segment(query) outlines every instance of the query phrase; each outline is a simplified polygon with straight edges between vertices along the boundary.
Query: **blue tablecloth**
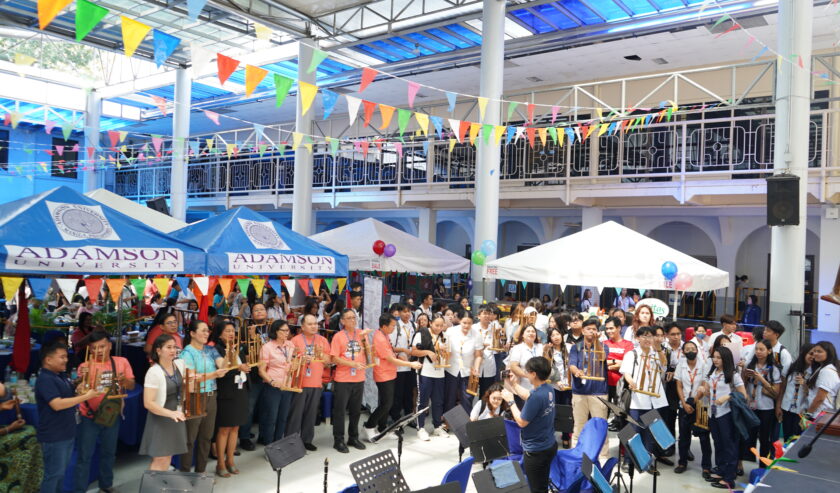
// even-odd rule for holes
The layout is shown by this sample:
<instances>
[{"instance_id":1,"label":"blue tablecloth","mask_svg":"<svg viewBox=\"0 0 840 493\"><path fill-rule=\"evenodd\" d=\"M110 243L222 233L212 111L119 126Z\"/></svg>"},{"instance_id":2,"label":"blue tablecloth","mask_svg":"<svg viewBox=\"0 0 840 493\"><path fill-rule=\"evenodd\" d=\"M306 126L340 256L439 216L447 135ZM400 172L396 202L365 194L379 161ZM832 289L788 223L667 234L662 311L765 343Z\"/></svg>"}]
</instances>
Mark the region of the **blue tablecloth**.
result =
<instances>
[{"instance_id":1,"label":"blue tablecloth","mask_svg":"<svg viewBox=\"0 0 840 493\"><path fill-rule=\"evenodd\" d=\"M123 344L121 350L123 358L124 356L128 361L134 374L136 383L140 388L143 385L146 372L148 371L150 364L144 350L144 343L129 343L127 344Z\"/></svg>"}]
</instances>

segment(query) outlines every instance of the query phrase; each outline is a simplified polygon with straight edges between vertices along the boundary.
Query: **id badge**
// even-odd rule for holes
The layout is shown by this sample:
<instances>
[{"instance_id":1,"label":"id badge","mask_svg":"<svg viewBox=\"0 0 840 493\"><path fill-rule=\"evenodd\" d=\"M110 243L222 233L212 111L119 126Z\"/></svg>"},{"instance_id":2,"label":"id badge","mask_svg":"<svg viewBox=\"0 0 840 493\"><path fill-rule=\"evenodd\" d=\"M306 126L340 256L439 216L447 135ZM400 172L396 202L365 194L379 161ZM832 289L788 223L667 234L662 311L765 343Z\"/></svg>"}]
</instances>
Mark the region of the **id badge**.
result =
<instances>
[{"instance_id":1,"label":"id badge","mask_svg":"<svg viewBox=\"0 0 840 493\"><path fill-rule=\"evenodd\" d=\"M350 371L350 375L352 376L356 376L356 370L358 369L354 368L351 368Z\"/></svg>"},{"instance_id":2,"label":"id badge","mask_svg":"<svg viewBox=\"0 0 840 493\"><path fill-rule=\"evenodd\" d=\"M309 368L307 368L305 374L306 377L311 377L311 369Z\"/></svg>"}]
</instances>

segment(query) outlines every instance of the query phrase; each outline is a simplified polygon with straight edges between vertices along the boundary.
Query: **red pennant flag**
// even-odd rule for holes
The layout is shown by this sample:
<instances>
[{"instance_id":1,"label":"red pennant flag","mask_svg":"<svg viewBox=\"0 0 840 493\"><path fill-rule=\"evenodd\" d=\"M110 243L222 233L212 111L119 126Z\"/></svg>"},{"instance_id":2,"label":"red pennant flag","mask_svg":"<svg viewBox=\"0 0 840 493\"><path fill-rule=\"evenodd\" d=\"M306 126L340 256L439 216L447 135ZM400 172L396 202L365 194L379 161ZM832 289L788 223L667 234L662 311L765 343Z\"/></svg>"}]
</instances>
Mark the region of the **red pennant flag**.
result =
<instances>
[{"instance_id":1,"label":"red pennant flag","mask_svg":"<svg viewBox=\"0 0 840 493\"><path fill-rule=\"evenodd\" d=\"M529 123L533 124L534 120L534 116L535 106L534 104L528 104L527 107L528 119Z\"/></svg>"},{"instance_id":2,"label":"red pennant flag","mask_svg":"<svg viewBox=\"0 0 840 493\"><path fill-rule=\"evenodd\" d=\"M95 147L88 147L86 148L88 159L92 159L93 156L95 152Z\"/></svg>"},{"instance_id":3,"label":"red pennant flag","mask_svg":"<svg viewBox=\"0 0 840 493\"><path fill-rule=\"evenodd\" d=\"M364 159L365 158L366 158L368 154L370 141L365 140L360 143L362 150Z\"/></svg>"},{"instance_id":4,"label":"red pennant flag","mask_svg":"<svg viewBox=\"0 0 840 493\"><path fill-rule=\"evenodd\" d=\"M211 277L209 281L208 290L206 295L203 295L197 288L194 292L196 295L197 299L200 299L199 308L199 319L206 322L209 322L209 308L212 303L217 282L216 277Z\"/></svg>"},{"instance_id":5,"label":"red pennant flag","mask_svg":"<svg viewBox=\"0 0 840 493\"><path fill-rule=\"evenodd\" d=\"M362 72L360 85L359 92L360 93L364 91L370 83L372 83L379 72L376 70L368 67L364 67Z\"/></svg>"},{"instance_id":6,"label":"red pennant flag","mask_svg":"<svg viewBox=\"0 0 840 493\"><path fill-rule=\"evenodd\" d=\"M108 135L110 143L111 148L115 148L119 140L120 135L119 131L112 130L108 130Z\"/></svg>"},{"instance_id":7,"label":"red pennant flag","mask_svg":"<svg viewBox=\"0 0 840 493\"><path fill-rule=\"evenodd\" d=\"M30 323L28 309L28 304L25 293L25 283L21 283L19 290L18 313L18 320L15 333L15 338L13 346L13 352L11 366L16 372L26 372L29 366L31 350L30 333ZM5 297L10 298L14 295L7 293Z\"/></svg>"},{"instance_id":8,"label":"red pennant flag","mask_svg":"<svg viewBox=\"0 0 840 493\"><path fill-rule=\"evenodd\" d=\"M377 105L377 103L370 101L363 100L362 102L364 106L364 121L363 126L366 127L368 126L373 113Z\"/></svg>"},{"instance_id":9,"label":"red pennant flag","mask_svg":"<svg viewBox=\"0 0 840 493\"><path fill-rule=\"evenodd\" d=\"M219 53L217 53L217 60L218 76L221 84L223 84L236 69L240 62L232 58Z\"/></svg>"},{"instance_id":10,"label":"red pennant flag","mask_svg":"<svg viewBox=\"0 0 840 493\"><path fill-rule=\"evenodd\" d=\"M95 279L87 278L84 282L88 292L88 296L92 303L96 303L98 299L101 288L103 282L103 278Z\"/></svg>"},{"instance_id":11,"label":"red pennant flag","mask_svg":"<svg viewBox=\"0 0 840 493\"><path fill-rule=\"evenodd\" d=\"M458 142L463 143L467 132L472 124L471 122L465 121L461 121L459 126L458 133Z\"/></svg>"},{"instance_id":12,"label":"red pennant flag","mask_svg":"<svg viewBox=\"0 0 840 493\"><path fill-rule=\"evenodd\" d=\"M532 127L528 127L526 130L529 143L530 147L533 148L534 146L534 142L535 138L536 128Z\"/></svg>"},{"instance_id":13,"label":"red pennant flag","mask_svg":"<svg viewBox=\"0 0 840 493\"><path fill-rule=\"evenodd\" d=\"M309 279L298 279L298 283L303 290L306 296L309 296L310 294Z\"/></svg>"}]
</instances>

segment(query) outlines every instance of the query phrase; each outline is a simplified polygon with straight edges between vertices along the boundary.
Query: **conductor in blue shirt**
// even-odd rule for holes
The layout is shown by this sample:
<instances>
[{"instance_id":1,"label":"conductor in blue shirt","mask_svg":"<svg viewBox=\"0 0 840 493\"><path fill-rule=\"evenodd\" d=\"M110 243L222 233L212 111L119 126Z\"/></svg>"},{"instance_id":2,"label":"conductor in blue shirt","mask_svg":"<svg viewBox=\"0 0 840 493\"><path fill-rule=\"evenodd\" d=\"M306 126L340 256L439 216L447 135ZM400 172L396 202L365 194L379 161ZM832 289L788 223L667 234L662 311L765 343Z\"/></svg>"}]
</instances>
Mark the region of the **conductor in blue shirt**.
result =
<instances>
[{"instance_id":1,"label":"conductor in blue shirt","mask_svg":"<svg viewBox=\"0 0 840 493\"><path fill-rule=\"evenodd\" d=\"M531 492L540 493L548 491L550 465L558 448L554 430L555 410L554 391L551 385L546 383L551 373L551 365L545 357L537 356L527 361L525 365L526 376L533 387L530 391L515 383L515 375L507 383L507 389L502 393L509 406L515 421L521 428L521 441L524 452L523 462L524 472L530 486ZM512 391L526 401L521 411L514 400Z\"/></svg>"}]
</instances>

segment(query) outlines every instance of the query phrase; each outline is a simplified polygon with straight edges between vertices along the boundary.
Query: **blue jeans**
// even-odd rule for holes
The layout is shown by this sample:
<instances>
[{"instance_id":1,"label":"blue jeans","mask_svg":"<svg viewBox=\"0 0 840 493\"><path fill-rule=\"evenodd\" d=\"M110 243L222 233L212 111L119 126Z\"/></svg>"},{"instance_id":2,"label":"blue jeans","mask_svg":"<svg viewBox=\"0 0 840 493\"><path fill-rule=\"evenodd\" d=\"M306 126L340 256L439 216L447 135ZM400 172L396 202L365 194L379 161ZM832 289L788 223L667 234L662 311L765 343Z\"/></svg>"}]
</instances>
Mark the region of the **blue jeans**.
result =
<instances>
[{"instance_id":1,"label":"blue jeans","mask_svg":"<svg viewBox=\"0 0 840 493\"><path fill-rule=\"evenodd\" d=\"M720 475L730 486L734 486L735 482L739 445L740 441L733 424L731 412L723 416L709 419L711 435L714 443L714 449L715 461Z\"/></svg>"},{"instance_id":2,"label":"blue jeans","mask_svg":"<svg viewBox=\"0 0 840 493\"><path fill-rule=\"evenodd\" d=\"M257 412L257 408L259 401L264 389L268 386L263 382L261 378L249 378L249 397L248 418L245 424L240 426L238 434L240 440L250 439L250 435L254 417Z\"/></svg>"},{"instance_id":3,"label":"blue jeans","mask_svg":"<svg viewBox=\"0 0 840 493\"><path fill-rule=\"evenodd\" d=\"M262 397L263 401L260 408L259 439L260 443L264 444L268 444L278 440L284 437L289 411L294 393L289 391L283 391L273 387L266 385L262 392Z\"/></svg>"},{"instance_id":4,"label":"blue jeans","mask_svg":"<svg viewBox=\"0 0 840 493\"><path fill-rule=\"evenodd\" d=\"M82 417L77 429L77 436L78 458L74 473L74 491L78 493L84 493L89 485L90 463L98 440L100 441L99 468L99 488L103 489L113 487L113 470L120 424L119 418L112 427L105 427L95 424L93 419Z\"/></svg>"},{"instance_id":5,"label":"blue jeans","mask_svg":"<svg viewBox=\"0 0 840 493\"><path fill-rule=\"evenodd\" d=\"M433 424L436 429L442 425L442 419L444 404L444 394L445 378L437 378L422 376L418 376L419 382L419 401L417 407L418 411L426 407L431 400L431 411ZM417 421L418 429L423 428L425 423L426 415L425 413L418 416Z\"/></svg>"},{"instance_id":6,"label":"blue jeans","mask_svg":"<svg viewBox=\"0 0 840 493\"><path fill-rule=\"evenodd\" d=\"M44 476L40 491L42 493L60 493L62 489L62 482L73 452L74 440L69 440L54 442L41 442L44 467Z\"/></svg>"}]
</instances>

